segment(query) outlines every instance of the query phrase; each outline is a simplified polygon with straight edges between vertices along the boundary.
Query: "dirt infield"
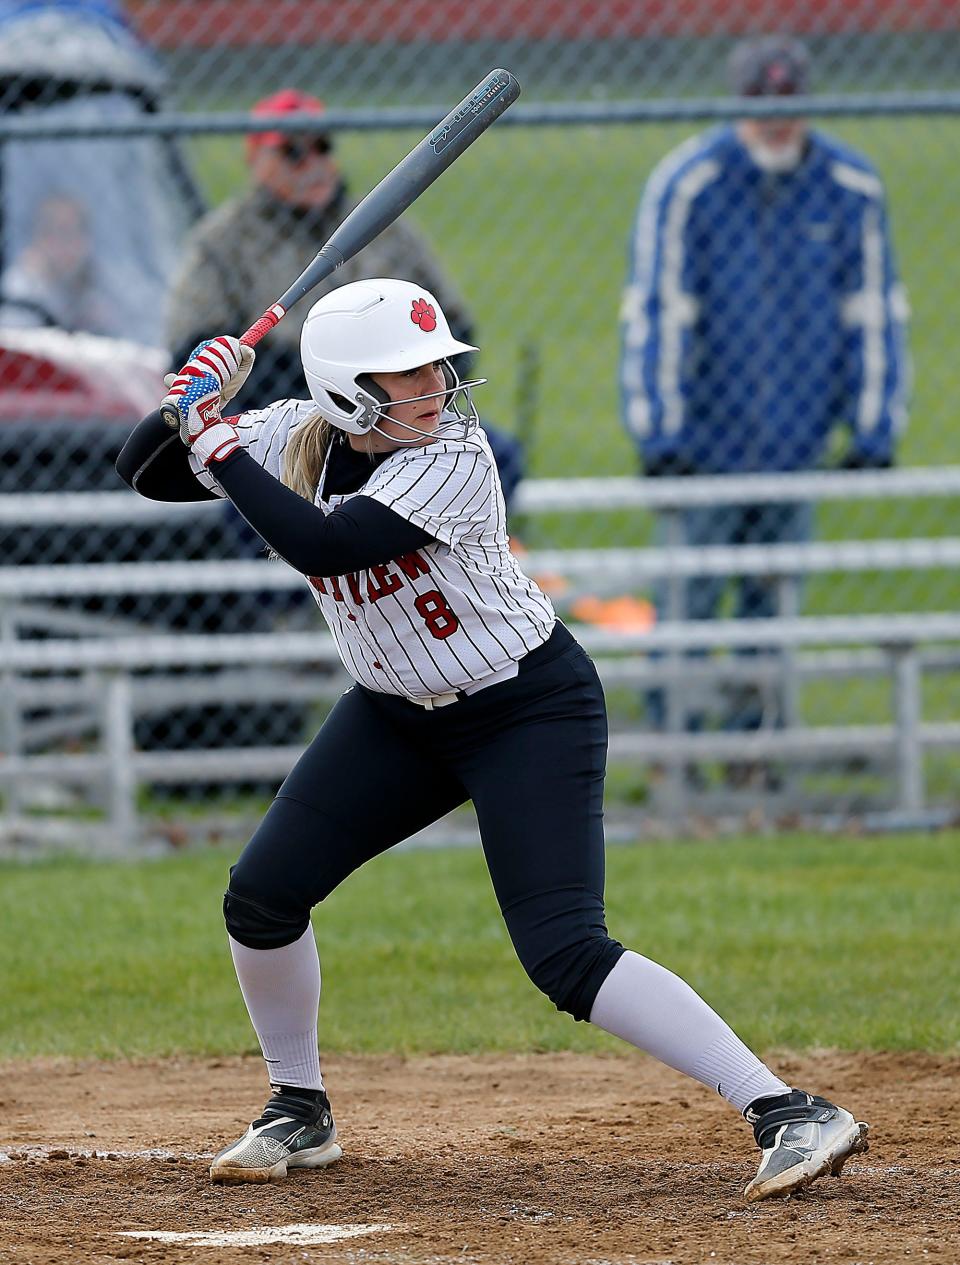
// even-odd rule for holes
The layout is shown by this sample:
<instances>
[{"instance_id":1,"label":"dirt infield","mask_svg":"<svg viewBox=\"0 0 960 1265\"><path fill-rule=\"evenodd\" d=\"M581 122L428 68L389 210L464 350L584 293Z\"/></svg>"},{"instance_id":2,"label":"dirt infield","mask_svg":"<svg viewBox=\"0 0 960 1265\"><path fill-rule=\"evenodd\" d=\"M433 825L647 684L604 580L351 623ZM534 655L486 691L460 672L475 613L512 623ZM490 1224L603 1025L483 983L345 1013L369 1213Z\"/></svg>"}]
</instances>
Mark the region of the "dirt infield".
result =
<instances>
[{"instance_id":1,"label":"dirt infield","mask_svg":"<svg viewBox=\"0 0 960 1265\"><path fill-rule=\"evenodd\" d=\"M645 1058L542 1055L515 1057L329 1058L324 1069L340 1128L345 1158L326 1171L300 1172L273 1186L213 1187L207 1179L205 1158L244 1128L265 1100L262 1065L255 1059L93 1064L52 1062L0 1066L0 1261L28 1265L178 1265L295 1262L430 1265L447 1262L511 1265L712 1265L793 1262L955 1262L960 1260L960 1057L822 1054L777 1058L776 1064L792 1082L842 1100L872 1124L871 1150L850 1163L842 1180L825 1179L796 1199L746 1206L741 1193L755 1166L752 1136L722 1100ZM134 1238L130 1233L194 1235L192 1239Z\"/></svg>"}]
</instances>

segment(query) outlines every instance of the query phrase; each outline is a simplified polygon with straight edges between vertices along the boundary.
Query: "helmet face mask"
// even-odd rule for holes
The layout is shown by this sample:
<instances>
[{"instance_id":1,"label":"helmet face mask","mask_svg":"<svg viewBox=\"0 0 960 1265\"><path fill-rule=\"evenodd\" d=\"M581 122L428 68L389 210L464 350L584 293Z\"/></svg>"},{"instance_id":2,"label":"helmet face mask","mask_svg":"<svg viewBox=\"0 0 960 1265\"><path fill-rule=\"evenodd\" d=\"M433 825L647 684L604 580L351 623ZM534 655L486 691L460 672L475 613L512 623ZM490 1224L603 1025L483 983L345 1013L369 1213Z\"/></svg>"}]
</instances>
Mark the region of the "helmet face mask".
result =
<instances>
[{"instance_id":1,"label":"helmet face mask","mask_svg":"<svg viewBox=\"0 0 960 1265\"><path fill-rule=\"evenodd\" d=\"M483 377L461 382L450 361L445 359L440 362L445 385L441 390L393 400L370 374L359 374L358 381L361 390L367 392L373 402L370 407L371 419L366 431L374 431L400 445L416 445L424 438L465 438L479 426L479 419L472 395L472 388L485 382ZM426 432L409 422L400 422L390 414L391 407L440 399L441 414L437 427ZM411 433L408 438L385 432L378 423L386 418Z\"/></svg>"},{"instance_id":2,"label":"helmet face mask","mask_svg":"<svg viewBox=\"0 0 960 1265\"><path fill-rule=\"evenodd\" d=\"M418 444L425 438L448 437L450 430L459 432L455 437L465 437L479 424L469 389L485 379L460 382L448 358L477 348L454 339L439 304L431 294L413 283L394 279L375 279L351 283L322 296L308 313L301 336L301 358L310 393L322 416L331 424L351 434L363 435L374 431L400 444ZM435 361L442 366L445 390L395 401L374 381L374 374L403 372ZM408 440L382 430L380 423L388 418L391 406L442 397L440 424L430 433L401 422L412 434Z\"/></svg>"}]
</instances>

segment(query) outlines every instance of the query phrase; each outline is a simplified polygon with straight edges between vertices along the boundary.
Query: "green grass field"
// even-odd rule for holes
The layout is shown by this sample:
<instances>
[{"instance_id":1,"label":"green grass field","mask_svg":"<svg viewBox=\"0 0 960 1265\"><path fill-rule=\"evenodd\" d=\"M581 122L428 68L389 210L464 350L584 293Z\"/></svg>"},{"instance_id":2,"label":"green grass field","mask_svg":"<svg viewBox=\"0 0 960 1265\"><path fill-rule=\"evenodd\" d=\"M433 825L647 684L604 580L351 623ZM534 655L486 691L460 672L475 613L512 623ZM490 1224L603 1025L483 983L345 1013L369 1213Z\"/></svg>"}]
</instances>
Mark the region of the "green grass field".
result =
<instances>
[{"instance_id":1,"label":"green grass field","mask_svg":"<svg viewBox=\"0 0 960 1265\"><path fill-rule=\"evenodd\" d=\"M960 1044L960 1020L954 1000L960 990L960 833L853 839L793 836L714 843L668 843L611 848L608 854L608 922L613 935L685 976L756 1047L955 1050ZM256 1048L235 983L218 908L232 854L212 849L141 862L97 863L63 858L30 865L0 864L1 1059L57 1055L105 1057L249 1052ZM528 982L512 953L480 855L472 850L438 850L386 855L359 872L314 914L325 980L320 1029L323 1049L342 1051L619 1050L619 1043L558 1013Z\"/></svg>"}]
</instances>

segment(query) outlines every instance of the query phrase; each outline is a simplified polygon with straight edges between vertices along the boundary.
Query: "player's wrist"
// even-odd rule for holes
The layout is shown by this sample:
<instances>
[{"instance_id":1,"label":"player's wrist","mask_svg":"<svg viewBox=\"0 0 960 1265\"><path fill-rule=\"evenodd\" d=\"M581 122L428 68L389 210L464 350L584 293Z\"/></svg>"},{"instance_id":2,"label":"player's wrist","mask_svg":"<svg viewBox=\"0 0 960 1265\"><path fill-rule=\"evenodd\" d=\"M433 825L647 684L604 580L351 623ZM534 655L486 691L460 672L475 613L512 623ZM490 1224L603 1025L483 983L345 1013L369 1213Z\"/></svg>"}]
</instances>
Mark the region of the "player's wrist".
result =
<instances>
[{"instance_id":1,"label":"player's wrist","mask_svg":"<svg viewBox=\"0 0 960 1265\"><path fill-rule=\"evenodd\" d=\"M190 448L205 467L221 462L238 450L241 446L240 437L235 427L230 423L221 419L208 426L195 437L191 439Z\"/></svg>"}]
</instances>

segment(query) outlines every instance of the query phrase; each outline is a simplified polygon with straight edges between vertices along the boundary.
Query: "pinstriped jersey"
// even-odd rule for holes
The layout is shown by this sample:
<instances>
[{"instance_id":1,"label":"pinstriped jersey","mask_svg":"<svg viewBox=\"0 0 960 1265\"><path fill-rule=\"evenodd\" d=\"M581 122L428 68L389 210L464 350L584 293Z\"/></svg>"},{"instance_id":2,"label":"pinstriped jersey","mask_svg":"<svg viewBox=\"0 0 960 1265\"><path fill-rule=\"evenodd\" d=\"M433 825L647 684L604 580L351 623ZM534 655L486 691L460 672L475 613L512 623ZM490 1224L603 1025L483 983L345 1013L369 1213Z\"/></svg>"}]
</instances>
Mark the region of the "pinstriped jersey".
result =
<instances>
[{"instance_id":1,"label":"pinstriped jersey","mask_svg":"<svg viewBox=\"0 0 960 1265\"><path fill-rule=\"evenodd\" d=\"M327 514L358 495L374 499L434 537L432 542L402 557L344 576L307 578L349 674L362 685L379 692L417 699L468 688L501 672L548 639L556 618L551 602L530 578L524 575L509 548L504 503L494 459L484 433L478 429L465 439L440 439L422 446L400 448L371 470L370 478L355 492L323 498L323 477L314 503ZM283 401L233 420L248 453L278 479L288 434L316 410L310 401ZM207 487L219 492L216 480L191 457L196 474Z\"/></svg>"}]
</instances>

